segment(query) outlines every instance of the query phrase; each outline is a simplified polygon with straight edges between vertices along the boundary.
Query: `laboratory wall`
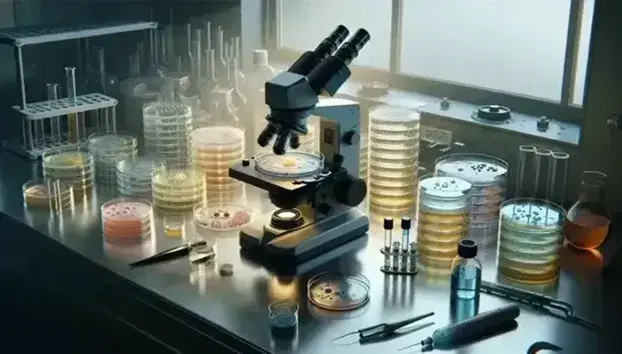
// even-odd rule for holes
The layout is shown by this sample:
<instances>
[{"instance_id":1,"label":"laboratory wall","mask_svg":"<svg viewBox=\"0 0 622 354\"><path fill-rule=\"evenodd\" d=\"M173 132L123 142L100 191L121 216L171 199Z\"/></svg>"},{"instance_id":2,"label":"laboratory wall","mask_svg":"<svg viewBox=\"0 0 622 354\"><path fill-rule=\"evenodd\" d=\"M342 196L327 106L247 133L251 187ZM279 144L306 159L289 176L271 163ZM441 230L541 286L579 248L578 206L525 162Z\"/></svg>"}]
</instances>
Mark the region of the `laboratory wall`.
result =
<instances>
[{"instance_id":1,"label":"laboratory wall","mask_svg":"<svg viewBox=\"0 0 622 354\"><path fill-rule=\"evenodd\" d=\"M205 18L222 27L231 36L239 36L241 32L240 0L223 1L213 0L137 0L133 1L119 0L5 0L0 2L0 28L8 28L26 26L56 26L101 23L116 21L156 21L162 25L173 25L177 37L181 38L185 35L183 26L189 22L198 22ZM45 84L50 82L64 84L63 67L76 65L78 60L78 52L75 41L69 41L25 47L23 55L28 102L45 99ZM18 103L18 91L15 78L15 63L13 47L0 46L0 134L0 140L15 139L21 136L21 123L11 107ZM136 44L146 39L145 33L133 33L95 38L89 44L106 48L106 69L121 79L128 75L128 56L136 48ZM178 40L180 47L184 41ZM77 72L78 78L84 76Z\"/></svg>"}]
</instances>

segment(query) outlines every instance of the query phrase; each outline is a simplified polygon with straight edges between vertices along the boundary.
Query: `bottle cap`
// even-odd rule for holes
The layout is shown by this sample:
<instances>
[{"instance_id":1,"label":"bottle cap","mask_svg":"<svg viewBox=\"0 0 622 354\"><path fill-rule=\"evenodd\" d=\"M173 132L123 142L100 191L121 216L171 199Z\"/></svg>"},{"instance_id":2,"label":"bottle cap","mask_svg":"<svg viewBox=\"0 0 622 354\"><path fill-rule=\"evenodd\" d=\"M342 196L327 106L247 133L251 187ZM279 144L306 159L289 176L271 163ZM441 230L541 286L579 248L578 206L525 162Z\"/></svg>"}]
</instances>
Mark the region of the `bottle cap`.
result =
<instances>
[{"instance_id":1,"label":"bottle cap","mask_svg":"<svg viewBox=\"0 0 622 354\"><path fill-rule=\"evenodd\" d=\"M401 220L401 228L404 230L409 230L411 227L411 218L406 216L403 216Z\"/></svg>"},{"instance_id":2,"label":"bottle cap","mask_svg":"<svg viewBox=\"0 0 622 354\"><path fill-rule=\"evenodd\" d=\"M257 66L268 65L268 51L264 49L260 49L258 50L254 50L253 53L253 64Z\"/></svg>"},{"instance_id":3,"label":"bottle cap","mask_svg":"<svg viewBox=\"0 0 622 354\"><path fill-rule=\"evenodd\" d=\"M385 218L384 221L384 229L387 230L392 230L394 225L393 223L393 219L391 218Z\"/></svg>"},{"instance_id":4,"label":"bottle cap","mask_svg":"<svg viewBox=\"0 0 622 354\"><path fill-rule=\"evenodd\" d=\"M475 258L477 255L477 244L475 241L468 239L463 239L459 241L458 246L458 254L460 257L469 259L470 258Z\"/></svg>"}]
</instances>

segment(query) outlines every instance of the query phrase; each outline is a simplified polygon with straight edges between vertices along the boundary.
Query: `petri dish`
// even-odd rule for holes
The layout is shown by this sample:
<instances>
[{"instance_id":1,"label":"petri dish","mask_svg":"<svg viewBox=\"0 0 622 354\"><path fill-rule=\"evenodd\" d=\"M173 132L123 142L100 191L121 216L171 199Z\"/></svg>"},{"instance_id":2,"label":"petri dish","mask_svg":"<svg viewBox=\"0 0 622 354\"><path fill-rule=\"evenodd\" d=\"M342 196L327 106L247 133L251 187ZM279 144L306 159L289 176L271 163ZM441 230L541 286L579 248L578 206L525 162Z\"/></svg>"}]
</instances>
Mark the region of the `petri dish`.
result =
<instances>
[{"instance_id":1,"label":"petri dish","mask_svg":"<svg viewBox=\"0 0 622 354\"><path fill-rule=\"evenodd\" d=\"M501 205L500 224L498 238L499 247L498 258L498 268L500 274L515 281L527 283L546 283L557 279L559 275L560 264L560 252L563 246L564 233L563 228L566 216L564 209L560 206L545 200L533 199L513 199L505 202Z\"/></svg>"},{"instance_id":2,"label":"petri dish","mask_svg":"<svg viewBox=\"0 0 622 354\"><path fill-rule=\"evenodd\" d=\"M73 188L74 200L80 199L85 195L90 194L94 183L94 161L85 148L78 146L69 146L46 151L42 156L42 164L43 176L45 179L58 180L62 183L72 184Z\"/></svg>"},{"instance_id":3,"label":"petri dish","mask_svg":"<svg viewBox=\"0 0 622 354\"><path fill-rule=\"evenodd\" d=\"M116 172L117 192L123 195L132 196L150 199L152 196L151 181L153 170L158 167L162 167L164 163L162 159L155 157L147 156L143 157L131 156L127 156L119 159L116 164Z\"/></svg>"},{"instance_id":4,"label":"petri dish","mask_svg":"<svg viewBox=\"0 0 622 354\"><path fill-rule=\"evenodd\" d=\"M205 182L202 174L192 168L182 169L170 169L167 167L157 167L152 174L152 199L155 208L162 211L175 212L192 212L196 206L202 203L205 197Z\"/></svg>"},{"instance_id":5,"label":"petri dish","mask_svg":"<svg viewBox=\"0 0 622 354\"><path fill-rule=\"evenodd\" d=\"M370 109L370 123L367 135L366 161L369 195L369 207L373 221L382 221L385 217L398 218L405 216L414 216L416 209L416 202L419 161L419 113L409 109L384 105Z\"/></svg>"},{"instance_id":6,"label":"petri dish","mask_svg":"<svg viewBox=\"0 0 622 354\"><path fill-rule=\"evenodd\" d=\"M165 159L169 167L187 168L191 160L191 155L189 150L190 142L190 134L193 128L192 108L186 104L175 102L163 102L159 101L146 104L143 108L143 124L145 148L147 154L157 154Z\"/></svg>"},{"instance_id":7,"label":"petri dish","mask_svg":"<svg viewBox=\"0 0 622 354\"><path fill-rule=\"evenodd\" d=\"M102 227L104 236L109 242L119 242L140 241L147 237L151 234L152 224L152 205L148 200L136 198L124 197L109 200L101 206Z\"/></svg>"},{"instance_id":8,"label":"petri dish","mask_svg":"<svg viewBox=\"0 0 622 354\"><path fill-rule=\"evenodd\" d=\"M49 179L45 180L34 180L26 182L22 187L24 202L27 207L54 211L73 207L74 200L73 193L73 185L68 183L62 183L57 180L54 181Z\"/></svg>"},{"instance_id":9,"label":"petri dish","mask_svg":"<svg viewBox=\"0 0 622 354\"><path fill-rule=\"evenodd\" d=\"M117 181L117 162L119 158L132 157L136 156L138 151L137 146L137 138L133 135L125 133L98 133L90 135L88 141L89 151L94 160L95 176L97 184L102 185L116 185Z\"/></svg>"},{"instance_id":10,"label":"petri dish","mask_svg":"<svg viewBox=\"0 0 622 354\"><path fill-rule=\"evenodd\" d=\"M472 184L459 178L444 176L437 176L433 174L427 174L421 178L419 182L417 226L417 241L420 263L438 265L444 263L451 263L457 255L458 241L468 235L470 219L469 211L470 207L470 193L472 189Z\"/></svg>"},{"instance_id":11,"label":"petri dish","mask_svg":"<svg viewBox=\"0 0 622 354\"><path fill-rule=\"evenodd\" d=\"M194 223L195 227L200 234L203 230L218 231L229 231L238 230L244 227L250 223L253 215L252 211L241 205L231 204L226 204L222 205L216 205L212 206L208 205L204 205L196 208L194 212Z\"/></svg>"},{"instance_id":12,"label":"petri dish","mask_svg":"<svg viewBox=\"0 0 622 354\"><path fill-rule=\"evenodd\" d=\"M260 155L255 158L255 166L258 171L265 174L276 177L289 178L297 178L310 176L315 174L322 170L324 166L324 158L322 154L318 152L305 152L294 150L282 155L278 155L271 153Z\"/></svg>"},{"instance_id":13,"label":"petri dish","mask_svg":"<svg viewBox=\"0 0 622 354\"><path fill-rule=\"evenodd\" d=\"M364 276L359 274L355 275L346 275L336 272L325 272L314 276L309 279L307 285L307 293L309 301L320 308L336 311L347 311L356 309L365 305L369 300L370 280Z\"/></svg>"}]
</instances>

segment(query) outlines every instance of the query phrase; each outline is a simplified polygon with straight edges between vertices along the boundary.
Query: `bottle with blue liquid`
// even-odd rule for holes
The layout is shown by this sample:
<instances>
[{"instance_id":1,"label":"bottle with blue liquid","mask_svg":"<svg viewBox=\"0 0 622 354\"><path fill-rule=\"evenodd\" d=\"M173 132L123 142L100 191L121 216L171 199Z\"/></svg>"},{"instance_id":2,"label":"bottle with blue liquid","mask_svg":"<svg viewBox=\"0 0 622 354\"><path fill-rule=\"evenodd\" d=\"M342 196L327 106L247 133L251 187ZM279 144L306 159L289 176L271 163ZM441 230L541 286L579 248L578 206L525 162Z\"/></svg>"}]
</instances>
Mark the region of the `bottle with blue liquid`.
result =
<instances>
[{"instance_id":1,"label":"bottle with blue liquid","mask_svg":"<svg viewBox=\"0 0 622 354\"><path fill-rule=\"evenodd\" d=\"M476 242L469 239L462 239L458 245L458 256L453 260L451 270L451 300L468 300L478 307L479 301L482 267L481 263L477 258L477 254L478 248Z\"/></svg>"}]
</instances>

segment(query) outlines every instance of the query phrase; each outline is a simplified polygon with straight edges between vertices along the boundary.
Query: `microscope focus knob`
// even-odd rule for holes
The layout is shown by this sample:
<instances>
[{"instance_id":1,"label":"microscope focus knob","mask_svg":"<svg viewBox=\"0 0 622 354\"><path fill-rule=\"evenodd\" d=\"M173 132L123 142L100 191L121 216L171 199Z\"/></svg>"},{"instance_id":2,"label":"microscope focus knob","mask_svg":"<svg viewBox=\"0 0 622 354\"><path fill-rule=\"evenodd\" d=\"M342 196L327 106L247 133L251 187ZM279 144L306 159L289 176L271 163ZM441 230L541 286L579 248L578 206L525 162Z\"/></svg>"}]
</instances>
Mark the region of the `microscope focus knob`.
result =
<instances>
[{"instance_id":1,"label":"microscope focus knob","mask_svg":"<svg viewBox=\"0 0 622 354\"><path fill-rule=\"evenodd\" d=\"M354 207L359 205L365 198L367 193L367 189L365 181L359 178L348 176L347 178L337 182L334 188L334 195L336 200L341 203L348 206Z\"/></svg>"},{"instance_id":2,"label":"microscope focus knob","mask_svg":"<svg viewBox=\"0 0 622 354\"><path fill-rule=\"evenodd\" d=\"M360 136L356 131L352 130L345 132L343 136L342 137L342 141L344 144L351 145L355 145L359 143L360 141Z\"/></svg>"}]
</instances>

